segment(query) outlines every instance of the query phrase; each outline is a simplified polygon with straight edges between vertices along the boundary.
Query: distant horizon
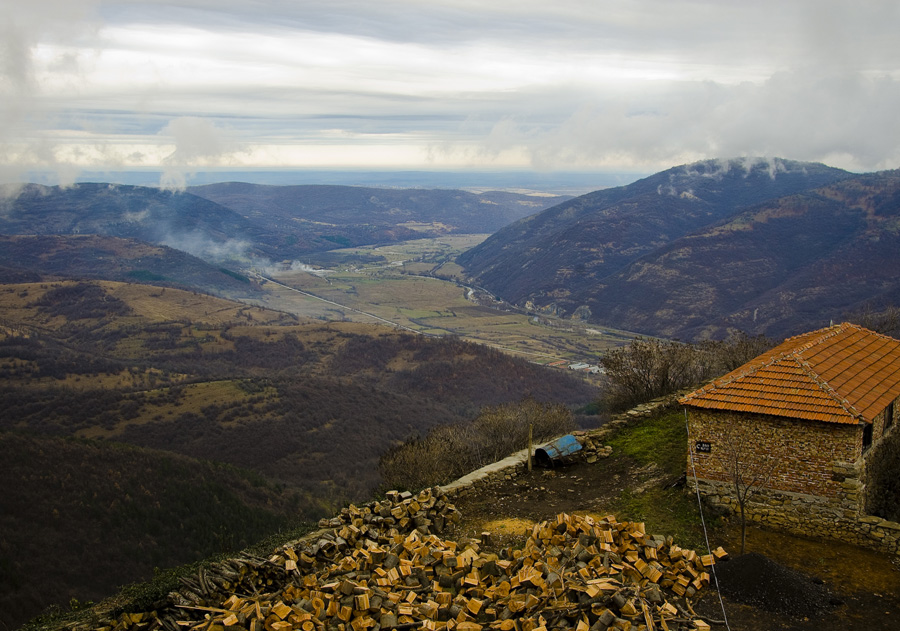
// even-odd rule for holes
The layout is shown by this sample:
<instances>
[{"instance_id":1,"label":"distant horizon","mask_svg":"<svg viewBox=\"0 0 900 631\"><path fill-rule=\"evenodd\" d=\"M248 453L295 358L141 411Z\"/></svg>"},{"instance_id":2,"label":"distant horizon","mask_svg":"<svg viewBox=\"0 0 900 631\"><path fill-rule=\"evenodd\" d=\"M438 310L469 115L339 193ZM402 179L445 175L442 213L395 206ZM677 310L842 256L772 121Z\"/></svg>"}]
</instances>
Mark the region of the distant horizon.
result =
<instances>
[{"instance_id":1,"label":"distant horizon","mask_svg":"<svg viewBox=\"0 0 900 631\"><path fill-rule=\"evenodd\" d=\"M298 168L342 168L531 169L538 172L595 171L658 172L673 165L731 156L788 156L857 172L900 167L900 146L891 132L900 104L900 54L895 33L900 17L900 3L827 0L728 2L709 0L511 1L431 0L265 2L180 0L176 3L126 0L7 0L0 48L0 180L19 181L27 172L56 171L67 184L80 172L147 168L163 171L160 184L167 189L183 189L192 174L221 167L252 169L274 165Z\"/></svg>"},{"instance_id":2,"label":"distant horizon","mask_svg":"<svg viewBox=\"0 0 900 631\"><path fill-rule=\"evenodd\" d=\"M544 172L528 169L464 169L326 168L267 167L251 168L223 168L205 169L192 174L185 180L185 188L228 182L281 186L304 185L325 185L358 186L378 188L442 188L468 190L509 190L530 191L563 195L580 195L595 190L626 185L653 174L649 172L582 170ZM50 170L33 171L23 174L19 182L6 182L10 184L31 183L52 186L63 184L96 182L159 188L163 170L152 168L114 170L86 170L64 183L57 172Z\"/></svg>"}]
</instances>

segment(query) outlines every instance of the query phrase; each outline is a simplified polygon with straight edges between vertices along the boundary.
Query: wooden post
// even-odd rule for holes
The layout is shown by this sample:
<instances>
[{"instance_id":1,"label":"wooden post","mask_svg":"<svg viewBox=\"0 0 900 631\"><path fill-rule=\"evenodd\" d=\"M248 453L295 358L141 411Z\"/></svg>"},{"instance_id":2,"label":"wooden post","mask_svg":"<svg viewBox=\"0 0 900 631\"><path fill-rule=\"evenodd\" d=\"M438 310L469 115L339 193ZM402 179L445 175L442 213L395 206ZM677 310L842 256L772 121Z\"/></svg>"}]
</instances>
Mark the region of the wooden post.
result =
<instances>
[{"instance_id":1,"label":"wooden post","mask_svg":"<svg viewBox=\"0 0 900 631\"><path fill-rule=\"evenodd\" d=\"M532 464L533 442L533 423L529 423L528 440L528 453L527 466L529 473L532 469Z\"/></svg>"}]
</instances>

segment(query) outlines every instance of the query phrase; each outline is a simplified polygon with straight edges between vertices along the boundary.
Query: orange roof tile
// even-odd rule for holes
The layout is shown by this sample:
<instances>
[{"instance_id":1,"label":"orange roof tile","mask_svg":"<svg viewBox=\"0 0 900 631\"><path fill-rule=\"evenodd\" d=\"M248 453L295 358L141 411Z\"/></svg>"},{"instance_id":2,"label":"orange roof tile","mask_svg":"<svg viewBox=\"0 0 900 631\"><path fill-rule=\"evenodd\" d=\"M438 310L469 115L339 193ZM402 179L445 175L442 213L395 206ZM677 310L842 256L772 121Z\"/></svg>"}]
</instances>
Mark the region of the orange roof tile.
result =
<instances>
[{"instance_id":1,"label":"orange roof tile","mask_svg":"<svg viewBox=\"0 0 900 631\"><path fill-rule=\"evenodd\" d=\"M724 376L680 399L681 404L693 407L748 412L835 423L854 424L862 421L870 423L892 401L900 395L900 341L849 323L843 323L787 339L783 343Z\"/></svg>"}]
</instances>

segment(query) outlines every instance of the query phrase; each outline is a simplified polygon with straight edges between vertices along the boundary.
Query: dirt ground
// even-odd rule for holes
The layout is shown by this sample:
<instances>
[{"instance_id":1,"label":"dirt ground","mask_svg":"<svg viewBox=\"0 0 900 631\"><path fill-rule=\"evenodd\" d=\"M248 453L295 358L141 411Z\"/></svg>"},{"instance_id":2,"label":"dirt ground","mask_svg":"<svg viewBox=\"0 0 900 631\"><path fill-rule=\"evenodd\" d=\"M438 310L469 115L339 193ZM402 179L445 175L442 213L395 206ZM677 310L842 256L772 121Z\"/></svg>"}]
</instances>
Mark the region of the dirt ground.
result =
<instances>
[{"instance_id":1,"label":"dirt ground","mask_svg":"<svg viewBox=\"0 0 900 631\"><path fill-rule=\"evenodd\" d=\"M805 631L900 630L900 560L839 542L818 541L752 528L748 530L747 556L738 556L740 536L738 526L733 523L715 529L710 542L713 549L722 544L732 557L720 566L723 609L717 590L710 588L694 606L698 613L718 621L727 617L730 630L772 631L790 629ZM652 485L672 483L652 467L638 467L625 456L607 458L592 464L580 461L548 471L540 469L494 485L485 491L459 498L455 503L463 515L455 536L476 537L489 530L493 546L515 545L534 524L563 512L601 516L609 514L612 501L627 487L638 493Z\"/></svg>"}]
</instances>

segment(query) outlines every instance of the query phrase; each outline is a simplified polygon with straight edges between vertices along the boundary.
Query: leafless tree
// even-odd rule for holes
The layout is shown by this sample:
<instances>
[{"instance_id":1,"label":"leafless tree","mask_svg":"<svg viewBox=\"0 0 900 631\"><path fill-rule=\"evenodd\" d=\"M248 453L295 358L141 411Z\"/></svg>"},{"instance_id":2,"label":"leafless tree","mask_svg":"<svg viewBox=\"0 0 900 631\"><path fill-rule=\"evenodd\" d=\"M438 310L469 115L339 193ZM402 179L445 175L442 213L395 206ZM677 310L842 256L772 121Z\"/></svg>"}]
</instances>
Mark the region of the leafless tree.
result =
<instances>
[{"instance_id":1,"label":"leafless tree","mask_svg":"<svg viewBox=\"0 0 900 631\"><path fill-rule=\"evenodd\" d=\"M734 498L738 504L741 532L741 554L745 553L747 520L746 515L747 505L754 495L762 489L767 487L780 468L778 459L760 449L759 432L740 431L741 429L729 424L723 431L721 440L717 441L717 446L720 451L719 459L734 493Z\"/></svg>"},{"instance_id":2,"label":"leafless tree","mask_svg":"<svg viewBox=\"0 0 900 631\"><path fill-rule=\"evenodd\" d=\"M762 335L752 336L742 331L732 331L725 340L701 342L699 345L708 357L709 371L712 375L719 375L734 370L775 346L775 341Z\"/></svg>"},{"instance_id":3,"label":"leafless tree","mask_svg":"<svg viewBox=\"0 0 900 631\"><path fill-rule=\"evenodd\" d=\"M876 308L871 303L867 303L858 310L850 313L845 316L847 320L876 332L896 337L900 334L900 307L891 305L881 308Z\"/></svg>"},{"instance_id":4,"label":"leafless tree","mask_svg":"<svg viewBox=\"0 0 900 631\"><path fill-rule=\"evenodd\" d=\"M616 408L626 408L668 394L697 383L701 378L697 371L699 365L695 358L696 348L692 345L679 342L640 337L633 340L628 346L611 351L600 360L609 384L609 397L611 405Z\"/></svg>"},{"instance_id":5,"label":"leafless tree","mask_svg":"<svg viewBox=\"0 0 900 631\"><path fill-rule=\"evenodd\" d=\"M695 344L641 337L635 339L627 346L611 351L601 358L600 362L604 369L608 385L608 402L613 409L624 409L698 384L731 371L774 346L774 342L763 336L752 337L742 332L732 332L728 339L717 341L706 341Z\"/></svg>"}]
</instances>

